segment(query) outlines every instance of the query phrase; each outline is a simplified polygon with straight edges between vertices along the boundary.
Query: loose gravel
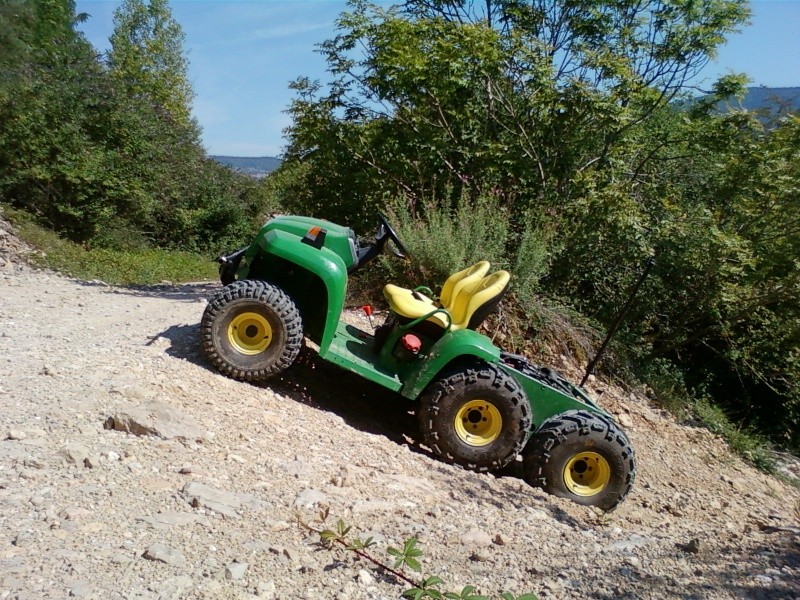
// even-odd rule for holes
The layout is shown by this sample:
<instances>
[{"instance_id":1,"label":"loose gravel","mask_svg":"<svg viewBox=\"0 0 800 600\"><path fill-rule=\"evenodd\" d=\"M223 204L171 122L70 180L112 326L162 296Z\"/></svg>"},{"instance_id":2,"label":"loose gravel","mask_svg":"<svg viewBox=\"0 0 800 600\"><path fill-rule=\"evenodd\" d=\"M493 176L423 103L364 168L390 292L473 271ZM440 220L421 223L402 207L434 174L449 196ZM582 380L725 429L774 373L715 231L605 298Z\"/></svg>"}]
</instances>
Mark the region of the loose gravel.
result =
<instances>
[{"instance_id":1,"label":"loose gravel","mask_svg":"<svg viewBox=\"0 0 800 600\"><path fill-rule=\"evenodd\" d=\"M497 475L474 474L438 461L418 442L414 406L307 353L282 377L262 386L233 381L212 370L199 353L198 326L206 301L218 284L122 288L70 279L25 264L25 247L0 218L0 599L89 598L107 599L228 598L369 600L398 599L403 588L369 563L319 548L318 537L297 524L297 517L311 525L322 511L353 526L355 535L374 538L377 558L412 535L420 539L425 575L439 574L453 591L472 583L484 594L535 592L542 598L800 598L800 555L797 490L746 465L709 431L680 425L641 397L593 380L589 389L621 422L638 454L639 472L632 494L615 512L605 515L533 489L521 481L519 461Z\"/></svg>"}]
</instances>

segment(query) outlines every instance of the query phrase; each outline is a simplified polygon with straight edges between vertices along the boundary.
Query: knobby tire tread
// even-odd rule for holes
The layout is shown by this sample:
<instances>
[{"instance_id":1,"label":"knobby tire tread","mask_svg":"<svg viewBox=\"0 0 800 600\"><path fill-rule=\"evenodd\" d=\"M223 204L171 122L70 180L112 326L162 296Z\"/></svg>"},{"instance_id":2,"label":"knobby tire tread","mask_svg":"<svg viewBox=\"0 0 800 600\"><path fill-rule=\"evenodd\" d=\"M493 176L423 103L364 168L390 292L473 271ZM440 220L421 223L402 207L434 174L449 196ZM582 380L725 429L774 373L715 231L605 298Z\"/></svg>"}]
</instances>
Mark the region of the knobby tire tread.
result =
<instances>
[{"instance_id":1,"label":"knobby tire tread","mask_svg":"<svg viewBox=\"0 0 800 600\"><path fill-rule=\"evenodd\" d=\"M288 369L297 357L303 344L303 332L302 321L299 311L294 303L282 290L267 282L252 280L242 280L227 285L210 300L204 312L200 327L201 347L212 364L225 375L238 380L252 382L264 380ZM213 327L214 321L223 309L235 300L256 300L269 305L278 315L286 330L286 342L278 360L268 367L259 369L243 369L230 364L218 351L214 342Z\"/></svg>"},{"instance_id":2,"label":"knobby tire tread","mask_svg":"<svg viewBox=\"0 0 800 600\"><path fill-rule=\"evenodd\" d=\"M547 472L554 450L561 445L586 436L598 435L616 450L627 468L616 496L599 507L606 511L610 511L616 508L630 493L636 477L636 466L635 453L627 437L611 418L604 415L582 410L574 410L553 417L544 423L533 435L526 450L524 460L525 479L530 484L550 492L555 493L553 482L548 481Z\"/></svg>"},{"instance_id":3,"label":"knobby tire tread","mask_svg":"<svg viewBox=\"0 0 800 600\"><path fill-rule=\"evenodd\" d=\"M444 461L477 472L486 472L500 469L512 461L522 450L532 423L530 405L520 385L509 375L494 365L483 363L477 363L467 366L461 366L438 380L420 398L419 422L424 444L430 448ZM446 436L456 435L449 430L452 426L450 422L441 423L442 403L454 394L460 394L475 389L479 390L484 387L497 391L502 390L503 397L510 401L513 405L519 433L514 441L505 449L499 448L494 457L489 457L483 461L475 461L448 450Z\"/></svg>"}]
</instances>

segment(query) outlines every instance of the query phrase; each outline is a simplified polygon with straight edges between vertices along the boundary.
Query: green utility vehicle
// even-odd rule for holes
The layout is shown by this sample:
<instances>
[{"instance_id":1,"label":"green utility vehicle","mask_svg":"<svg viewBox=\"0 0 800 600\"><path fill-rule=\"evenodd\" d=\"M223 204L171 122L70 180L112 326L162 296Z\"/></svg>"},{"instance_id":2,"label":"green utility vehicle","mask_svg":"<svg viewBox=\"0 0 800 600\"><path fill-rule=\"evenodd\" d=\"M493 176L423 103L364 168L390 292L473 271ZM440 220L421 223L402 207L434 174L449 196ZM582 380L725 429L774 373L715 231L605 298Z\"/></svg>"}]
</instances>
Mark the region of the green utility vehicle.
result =
<instances>
[{"instance_id":1,"label":"green utility vehicle","mask_svg":"<svg viewBox=\"0 0 800 600\"><path fill-rule=\"evenodd\" d=\"M361 244L351 229L321 219L285 215L268 220L249 246L219 259L222 288L209 302L201 321L201 344L206 357L225 375L243 381L260 382L286 370L296 359L306 337L318 345L320 357L418 403L417 411L423 443L442 459L476 471L499 470L522 454L526 482L577 502L610 511L629 493L635 476L634 450L611 416L596 405L583 389L569 382L553 370L536 366L521 356L503 352L476 329L499 302L508 287L510 276L504 270L489 274L489 263L482 261L447 278L437 301L429 288L406 289L388 284L383 291L391 310L386 321L371 334L341 320L348 277L387 249L405 259L405 248L387 219L382 214L374 242Z\"/></svg>"}]
</instances>

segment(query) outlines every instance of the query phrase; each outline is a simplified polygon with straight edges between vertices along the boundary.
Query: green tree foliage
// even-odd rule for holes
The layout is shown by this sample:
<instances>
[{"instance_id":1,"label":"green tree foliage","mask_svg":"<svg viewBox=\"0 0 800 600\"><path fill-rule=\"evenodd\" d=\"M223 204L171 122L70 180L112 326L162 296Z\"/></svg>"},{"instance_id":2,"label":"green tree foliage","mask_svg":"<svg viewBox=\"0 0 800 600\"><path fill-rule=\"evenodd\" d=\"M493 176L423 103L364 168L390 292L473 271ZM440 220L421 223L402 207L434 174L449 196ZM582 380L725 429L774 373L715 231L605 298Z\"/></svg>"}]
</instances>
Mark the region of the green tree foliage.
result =
<instances>
[{"instance_id":1,"label":"green tree foliage","mask_svg":"<svg viewBox=\"0 0 800 600\"><path fill-rule=\"evenodd\" d=\"M189 250L218 251L241 243L266 208L265 191L259 183L234 173L206 158L197 125L189 118L188 92L170 76L153 77L151 89L134 94L130 82L108 67L74 27L86 15L77 15L71 0L0 0L0 38L8 42L0 52L0 71L4 75L0 89L0 198L37 215L44 223L83 244L128 248L152 244ZM134 31L131 21L118 14L127 35L149 41L135 50L127 46L128 55L140 57L142 71L157 71L161 65L175 66L176 71L161 70L175 76L180 61L180 30L163 2L154 2L146 9L155 16L141 24L142 32ZM165 56L150 56L164 48Z\"/></svg>"},{"instance_id":2,"label":"green tree foliage","mask_svg":"<svg viewBox=\"0 0 800 600\"><path fill-rule=\"evenodd\" d=\"M16 42L10 77L0 107L4 127L0 135L0 152L4 158L0 168L0 184L4 195L54 223L61 223L65 230L79 239L90 237L95 231L95 226L110 210L102 199L108 157L92 138L94 123L90 110L105 94L100 77L101 70L90 47L73 29L76 18L73 2L65 0L36 0L27 5L26 17L16 21L14 12L4 12L3 28L12 32ZM20 9L12 2L4 7Z\"/></svg>"},{"instance_id":3,"label":"green tree foliage","mask_svg":"<svg viewBox=\"0 0 800 600\"><path fill-rule=\"evenodd\" d=\"M652 339L653 353L680 361L687 366L688 381L724 400L734 414L797 446L800 441L800 399L798 351L800 347L800 240L797 216L800 211L800 118L790 116L765 131L751 116L714 117L707 125L711 130L694 142L720 162L703 165L701 185L693 185L683 198L684 207L691 202L695 208L672 219L660 243L668 267L661 284L673 283L675 290L655 307L657 314L666 314L668 327L662 327Z\"/></svg>"},{"instance_id":4,"label":"green tree foliage","mask_svg":"<svg viewBox=\"0 0 800 600\"><path fill-rule=\"evenodd\" d=\"M339 20L339 35L321 45L332 79L326 87L303 78L296 80L287 159L279 176L278 195L298 209L361 226L373 208L399 196L407 230L426 257L428 230L446 232L443 222L460 223L472 207L476 215L489 197L498 204L492 213L504 235L504 255L499 261L517 269L523 307L539 292L568 301L590 319L610 323L647 256L656 255L658 265L621 334L637 363L660 365L666 360L679 366L688 393L716 398L730 413L770 432L783 442L798 444L798 260L798 124L793 117L763 127L751 114L718 111L716 107L743 89L742 77L723 77L701 100L689 100L685 91L719 46L748 16L741 0L572 0L568 2L549 0L410 0L399 7L381 8L356 0ZM424 258L430 272L462 266L455 250ZM469 228L453 224L453 238Z\"/></svg>"},{"instance_id":5,"label":"green tree foliage","mask_svg":"<svg viewBox=\"0 0 800 600\"><path fill-rule=\"evenodd\" d=\"M32 5L22 0L0 0L0 93L9 83L13 68L28 59L29 44L32 31L31 22L33 18Z\"/></svg>"},{"instance_id":6,"label":"green tree foliage","mask_svg":"<svg viewBox=\"0 0 800 600\"><path fill-rule=\"evenodd\" d=\"M746 9L740 0L622 2L589 0L572 2L536 1L528 3L490 0L486 2L408 2L401 8L382 9L357 0L339 20L340 35L320 45L334 80L327 89L302 78L294 83L299 95L292 106L287 158L315 165L307 182L308 195L331 212L348 205L356 193L377 204L384 193L403 193L412 198L441 197L448 188L477 194L499 189L518 218L528 209L551 210L584 191L573 183L577 174L604 169L614 161L614 152L625 144L629 132L676 96L722 41L746 17Z\"/></svg>"},{"instance_id":7,"label":"green tree foliage","mask_svg":"<svg viewBox=\"0 0 800 600\"><path fill-rule=\"evenodd\" d=\"M163 110L179 124L185 127L190 127L190 109L194 94L187 77L188 62L183 51L184 36L181 27L173 18L167 0L125 0L114 14L114 31L111 37L111 50L109 56L110 75L128 96L149 101L155 111Z\"/></svg>"}]
</instances>

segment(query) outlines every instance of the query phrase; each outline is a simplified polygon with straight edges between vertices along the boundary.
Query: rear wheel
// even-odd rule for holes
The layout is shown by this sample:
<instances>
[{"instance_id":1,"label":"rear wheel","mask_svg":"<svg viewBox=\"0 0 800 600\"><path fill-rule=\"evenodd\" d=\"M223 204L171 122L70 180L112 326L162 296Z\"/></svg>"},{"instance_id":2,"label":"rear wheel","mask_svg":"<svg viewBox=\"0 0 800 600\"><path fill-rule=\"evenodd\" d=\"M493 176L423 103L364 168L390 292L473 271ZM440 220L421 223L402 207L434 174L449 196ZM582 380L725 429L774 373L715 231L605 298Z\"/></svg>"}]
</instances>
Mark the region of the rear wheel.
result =
<instances>
[{"instance_id":1,"label":"rear wheel","mask_svg":"<svg viewBox=\"0 0 800 600\"><path fill-rule=\"evenodd\" d=\"M521 450L531 423L529 404L519 384L511 377L493 365L480 364L461 368L440 379L430 386L420 399L419 423L424 443L447 462L455 463L474 471L487 471L501 468L510 462Z\"/></svg>"},{"instance_id":2,"label":"rear wheel","mask_svg":"<svg viewBox=\"0 0 800 600\"><path fill-rule=\"evenodd\" d=\"M614 509L629 493L635 478L636 465L634 452L626 436L609 417L584 411L570 411L551 418L532 436L524 452L524 477L527 482L557 496L568 498L582 505L595 506L607 511Z\"/></svg>"},{"instance_id":3,"label":"rear wheel","mask_svg":"<svg viewBox=\"0 0 800 600\"><path fill-rule=\"evenodd\" d=\"M200 331L202 348L207 357L222 373L235 379L254 382L267 379L283 371L293 363L303 345L302 324L299 312L291 299L278 288L266 282L245 280L232 283L224 288L213 297L207 306L201 322Z\"/></svg>"}]
</instances>

